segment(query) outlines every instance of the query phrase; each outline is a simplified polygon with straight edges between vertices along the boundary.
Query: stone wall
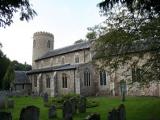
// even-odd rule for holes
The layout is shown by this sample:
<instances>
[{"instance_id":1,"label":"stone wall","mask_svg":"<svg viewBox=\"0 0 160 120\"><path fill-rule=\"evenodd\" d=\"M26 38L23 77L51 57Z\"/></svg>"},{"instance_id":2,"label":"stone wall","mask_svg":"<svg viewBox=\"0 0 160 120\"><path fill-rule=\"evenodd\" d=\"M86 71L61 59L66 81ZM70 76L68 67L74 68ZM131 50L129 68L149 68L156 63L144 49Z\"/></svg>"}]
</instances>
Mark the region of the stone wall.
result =
<instances>
[{"instance_id":1,"label":"stone wall","mask_svg":"<svg viewBox=\"0 0 160 120\"><path fill-rule=\"evenodd\" d=\"M51 33L45 32L36 32L35 34L34 32L33 39L33 47L32 62L32 69L36 69L37 66L36 65L35 60L39 58L46 53L51 50L53 50L54 46L53 43L54 45L54 37ZM50 42L50 44L48 47L48 42Z\"/></svg>"},{"instance_id":2,"label":"stone wall","mask_svg":"<svg viewBox=\"0 0 160 120\"><path fill-rule=\"evenodd\" d=\"M137 57L137 55L136 54L132 54L132 59L127 63L123 65L118 67L118 70L114 72L111 75L110 73L110 77L109 84L111 85L108 86L110 94L111 92L113 96L114 95L121 95L120 88L120 82L121 80L125 80L127 84L127 95L132 96L142 96L140 95L149 96L160 96L160 84L158 83L150 83L150 84L143 87L143 88L139 86L139 84L138 83L130 84L132 81L132 66L131 68L132 63L136 61L137 59L138 61L137 66L140 67L144 64L146 63L147 59L151 58L149 53L145 53L142 58ZM108 90L107 88L106 90Z\"/></svg>"},{"instance_id":3,"label":"stone wall","mask_svg":"<svg viewBox=\"0 0 160 120\"><path fill-rule=\"evenodd\" d=\"M89 63L87 62L91 61L91 55L89 50L87 49L85 50L83 50L75 52L65 54L61 55L55 56L51 58L44 59L36 62L37 69L50 67L54 66L61 65L63 64L62 62L62 58L64 58L64 64L72 64L76 64L75 61L75 56L78 55L79 57L79 63Z\"/></svg>"},{"instance_id":4,"label":"stone wall","mask_svg":"<svg viewBox=\"0 0 160 120\"><path fill-rule=\"evenodd\" d=\"M95 95L96 90L95 92L96 88L97 89L95 84L96 80L95 76L94 78L95 74L94 75L95 68L92 66L93 65L88 63L81 65L78 70L78 74L80 79L80 94L86 96L90 96ZM90 86L85 86L84 83L84 73L86 69L90 72Z\"/></svg>"}]
</instances>

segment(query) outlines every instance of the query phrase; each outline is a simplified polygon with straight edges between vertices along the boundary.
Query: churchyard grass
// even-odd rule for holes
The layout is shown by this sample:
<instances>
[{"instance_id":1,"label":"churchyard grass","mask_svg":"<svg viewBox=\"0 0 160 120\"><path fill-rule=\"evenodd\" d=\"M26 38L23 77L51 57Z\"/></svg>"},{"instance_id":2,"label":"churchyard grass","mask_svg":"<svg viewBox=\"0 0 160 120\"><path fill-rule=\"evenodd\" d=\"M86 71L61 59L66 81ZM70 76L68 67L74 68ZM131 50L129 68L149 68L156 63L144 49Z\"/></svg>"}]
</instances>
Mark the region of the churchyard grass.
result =
<instances>
[{"instance_id":1,"label":"churchyard grass","mask_svg":"<svg viewBox=\"0 0 160 120\"><path fill-rule=\"evenodd\" d=\"M147 120L151 119L156 120L160 120L160 98L152 97L126 97L126 101L124 103L126 108L127 120ZM116 108L122 103L120 97L91 97L88 99L91 99L96 101L100 104L99 105L98 107L88 108L87 109L86 113L82 113L74 115L74 120L83 120L88 114L95 113L100 113L101 119L102 120L106 120L108 113L111 110L115 107ZM20 115L20 110L24 107L28 105L34 105L40 108L40 120L48 120L48 108L46 107L44 107L43 99L39 97L35 98L29 97L13 97L13 98L15 101L14 109L8 109L4 111L10 111L12 112L13 120L18 120ZM57 120L61 120L62 118L62 111L63 110L59 109L57 111L57 116L58 116Z\"/></svg>"}]
</instances>

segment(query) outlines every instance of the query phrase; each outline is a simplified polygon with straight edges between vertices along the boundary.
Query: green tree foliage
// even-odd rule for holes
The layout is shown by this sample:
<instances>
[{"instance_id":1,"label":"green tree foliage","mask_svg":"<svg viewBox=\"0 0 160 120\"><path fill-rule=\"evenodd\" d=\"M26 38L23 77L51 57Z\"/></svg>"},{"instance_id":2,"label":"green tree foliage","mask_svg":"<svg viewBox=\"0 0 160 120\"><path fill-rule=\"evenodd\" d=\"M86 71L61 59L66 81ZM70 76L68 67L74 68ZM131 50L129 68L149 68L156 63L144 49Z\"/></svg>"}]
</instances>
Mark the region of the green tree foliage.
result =
<instances>
[{"instance_id":1,"label":"green tree foliage","mask_svg":"<svg viewBox=\"0 0 160 120\"><path fill-rule=\"evenodd\" d=\"M133 13L140 14L143 16L143 15L151 18L156 15L160 15L160 1L158 0L105 0L99 4L100 8L101 8L106 12L110 11L109 12L117 5L117 4L122 5L128 8L129 11Z\"/></svg>"},{"instance_id":2,"label":"green tree foliage","mask_svg":"<svg viewBox=\"0 0 160 120\"><path fill-rule=\"evenodd\" d=\"M84 42L86 40L80 39L74 42L76 43L73 44L76 44Z\"/></svg>"},{"instance_id":3,"label":"green tree foliage","mask_svg":"<svg viewBox=\"0 0 160 120\"><path fill-rule=\"evenodd\" d=\"M24 21L22 20L24 20L28 21L33 18L36 14L36 13L32 8L31 4L30 4L29 0L0 0L0 27L4 27L8 26L13 22L13 18L16 12L17 14L17 11L20 15L20 20Z\"/></svg>"},{"instance_id":4,"label":"green tree foliage","mask_svg":"<svg viewBox=\"0 0 160 120\"><path fill-rule=\"evenodd\" d=\"M12 79L13 80L14 75L13 70L26 71L31 70L31 65L25 64L27 63L23 64L16 61L10 61L10 59L6 57L6 54L5 56L3 52L0 48L0 90L3 89L7 89L9 88L8 81L9 83ZM2 47L2 44L1 45Z\"/></svg>"},{"instance_id":5,"label":"green tree foliage","mask_svg":"<svg viewBox=\"0 0 160 120\"><path fill-rule=\"evenodd\" d=\"M3 79L4 76L10 63L10 61L3 53L1 49L0 52L0 89L2 89ZM2 44L1 43L1 45L2 45Z\"/></svg>"},{"instance_id":6,"label":"green tree foliage","mask_svg":"<svg viewBox=\"0 0 160 120\"><path fill-rule=\"evenodd\" d=\"M106 16L106 20L105 20L103 25L98 27L96 31L101 31L97 32L99 37L95 43L95 53L96 51L95 59L102 63L100 67L109 67L111 72L115 72L120 66L125 66L123 65L128 63L132 58L130 53L134 53L139 52L138 54L134 54L137 58L129 67L126 72L134 66L140 67L137 75L139 75L134 82L138 82L142 85L148 84L148 83L156 81L160 81L159 77L160 71L160 55L159 57L160 51L160 20L159 9L157 9L157 5L160 5L158 0L154 7L151 3L148 9L144 7L141 8L137 7L145 4L149 5L148 2L155 2L156 0L151 1L131 0L129 4L127 0L123 0L123 2L120 0L105 0L104 2L100 3L100 7L102 7L104 12L103 16ZM146 63L141 66L138 65L139 61L143 58L144 50L149 50L151 57L146 59Z\"/></svg>"},{"instance_id":7,"label":"green tree foliage","mask_svg":"<svg viewBox=\"0 0 160 120\"><path fill-rule=\"evenodd\" d=\"M15 60L13 61L12 62L14 70L21 71L27 71L31 70L31 65L26 64L28 63L23 64L18 62L18 61Z\"/></svg>"},{"instance_id":8,"label":"green tree foliage","mask_svg":"<svg viewBox=\"0 0 160 120\"><path fill-rule=\"evenodd\" d=\"M3 79L3 89L8 90L9 90L11 86L13 81L15 78L15 74L12 63L10 63L10 65L8 67Z\"/></svg>"},{"instance_id":9,"label":"green tree foliage","mask_svg":"<svg viewBox=\"0 0 160 120\"><path fill-rule=\"evenodd\" d=\"M92 31L93 32L88 32L86 36L87 40L91 41L96 39L97 35L96 37L96 32Z\"/></svg>"}]
</instances>

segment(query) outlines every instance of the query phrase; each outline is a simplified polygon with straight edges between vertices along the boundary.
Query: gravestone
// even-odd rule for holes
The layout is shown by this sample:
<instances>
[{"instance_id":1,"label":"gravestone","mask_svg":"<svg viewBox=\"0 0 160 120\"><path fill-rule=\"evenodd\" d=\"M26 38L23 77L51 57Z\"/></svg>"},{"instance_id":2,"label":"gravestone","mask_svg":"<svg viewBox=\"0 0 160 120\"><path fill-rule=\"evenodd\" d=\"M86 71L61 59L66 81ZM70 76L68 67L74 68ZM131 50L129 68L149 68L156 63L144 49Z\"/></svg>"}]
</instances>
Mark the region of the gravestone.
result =
<instances>
[{"instance_id":1,"label":"gravestone","mask_svg":"<svg viewBox=\"0 0 160 120\"><path fill-rule=\"evenodd\" d=\"M49 97L48 99L48 94L46 92L43 97L43 99L44 103L48 103Z\"/></svg>"},{"instance_id":2,"label":"gravestone","mask_svg":"<svg viewBox=\"0 0 160 120\"><path fill-rule=\"evenodd\" d=\"M81 95L78 106L79 113L85 113L86 111L86 98L82 96Z\"/></svg>"},{"instance_id":3,"label":"gravestone","mask_svg":"<svg viewBox=\"0 0 160 120\"><path fill-rule=\"evenodd\" d=\"M64 120L72 120L72 111L71 102L68 100L64 102L63 105L63 116Z\"/></svg>"},{"instance_id":4,"label":"gravestone","mask_svg":"<svg viewBox=\"0 0 160 120\"><path fill-rule=\"evenodd\" d=\"M118 115L119 113L118 117L119 115L119 120L126 120L126 115L125 106L122 104L121 104L118 109Z\"/></svg>"},{"instance_id":5,"label":"gravestone","mask_svg":"<svg viewBox=\"0 0 160 120\"><path fill-rule=\"evenodd\" d=\"M118 116L117 111L115 108L110 112L109 112L108 116L108 120L118 120Z\"/></svg>"},{"instance_id":6,"label":"gravestone","mask_svg":"<svg viewBox=\"0 0 160 120\"><path fill-rule=\"evenodd\" d=\"M12 120L12 116L11 113L5 112L0 112L0 120Z\"/></svg>"},{"instance_id":7,"label":"gravestone","mask_svg":"<svg viewBox=\"0 0 160 120\"><path fill-rule=\"evenodd\" d=\"M100 114L96 113L92 113L94 114L89 115L84 119L86 120L100 120Z\"/></svg>"},{"instance_id":8,"label":"gravestone","mask_svg":"<svg viewBox=\"0 0 160 120\"><path fill-rule=\"evenodd\" d=\"M56 106L52 105L49 109L48 115L49 117L49 119L56 118Z\"/></svg>"},{"instance_id":9,"label":"gravestone","mask_svg":"<svg viewBox=\"0 0 160 120\"><path fill-rule=\"evenodd\" d=\"M14 108L14 100L12 99L8 99L7 102L7 108Z\"/></svg>"},{"instance_id":10,"label":"gravestone","mask_svg":"<svg viewBox=\"0 0 160 120\"><path fill-rule=\"evenodd\" d=\"M77 101L75 97L72 97L70 100L72 109L72 113L75 114L77 111Z\"/></svg>"},{"instance_id":11,"label":"gravestone","mask_svg":"<svg viewBox=\"0 0 160 120\"><path fill-rule=\"evenodd\" d=\"M6 105L6 97L4 96L0 96L0 109L5 109Z\"/></svg>"},{"instance_id":12,"label":"gravestone","mask_svg":"<svg viewBox=\"0 0 160 120\"><path fill-rule=\"evenodd\" d=\"M39 116L40 112L39 108L38 108L35 106L27 106L27 107L22 109L20 115L20 119L18 120L39 120Z\"/></svg>"}]
</instances>

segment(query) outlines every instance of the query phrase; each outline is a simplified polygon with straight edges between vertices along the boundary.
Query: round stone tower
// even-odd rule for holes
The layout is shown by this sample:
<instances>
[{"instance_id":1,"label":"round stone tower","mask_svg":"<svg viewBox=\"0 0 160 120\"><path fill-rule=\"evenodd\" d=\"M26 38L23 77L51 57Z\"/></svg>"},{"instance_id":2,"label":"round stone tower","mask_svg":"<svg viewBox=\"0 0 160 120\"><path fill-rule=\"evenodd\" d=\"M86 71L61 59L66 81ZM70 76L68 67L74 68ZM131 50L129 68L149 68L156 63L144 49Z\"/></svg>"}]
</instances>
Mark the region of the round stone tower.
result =
<instances>
[{"instance_id":1,"label":"round stone tower","mask_svg":"<svg viewBox=\"0 0 160 120\"><path fill-rule=\"evenodd\" d=\"M34 32L33 39L33 46L32 61L32 69L36 69L37 67L35 61L36 60L41 57L46 53L49 51L54 49L54 38L53 34L46 32L36 32L35 34Z\"/></svg>"}]
</instances>

